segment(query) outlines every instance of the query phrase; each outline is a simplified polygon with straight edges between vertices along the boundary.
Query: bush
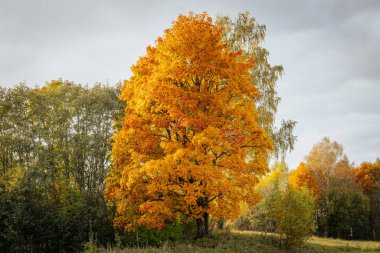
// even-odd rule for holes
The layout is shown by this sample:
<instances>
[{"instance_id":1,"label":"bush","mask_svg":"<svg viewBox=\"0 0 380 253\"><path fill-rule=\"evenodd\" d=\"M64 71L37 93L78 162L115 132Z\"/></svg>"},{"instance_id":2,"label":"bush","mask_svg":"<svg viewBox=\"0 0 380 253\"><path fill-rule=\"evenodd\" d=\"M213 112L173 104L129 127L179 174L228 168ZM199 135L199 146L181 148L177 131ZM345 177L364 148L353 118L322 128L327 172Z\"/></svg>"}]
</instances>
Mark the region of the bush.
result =
<instances>
[{"instance_id":1,"label":"bush","mask_svg":"<svg viewBox=\"0 0 380 253\"><path fill-rule=\"evenodd\" d=\"M282 245L286 247L298 246L302 244L306 239L312 235L315 229L314 210L314 198L307 188L296 188L288 183L288 172L284 164L276 164L274 169L269 175L262 179L256 188L261 198L254 208L248 213L235 222L235 227L245 230L253 230L265 232L273 232L278 234Z\"/></svg>"},{"instance_id":2,"label":"bush","mask_svg":"<svg viewBox=\"0 0 380 253\"><path fill-rule=\"evenodd\" d=\"M134 232L126 233L122 232L118 232L116 236L120 242L119 243L123 246L132 247L161 246L166 242L171 242L175 243L181 241L189 236L189 233L195 225L193 221L188 223L177 223L167 224L164 228L160 229L148 229L144 227L140 227Z\"/></svg>"},{"instance_id":3,"label":"bush","mask_svg":"<svg viewBox=\"0 0 380 253\"><path fill-rule=\"evenodd\" d=\"M281 193L277 203L276 204L275 212L272 214L276 224L275 232L280 236L281 242L285 247L299 246L312 235L315 229L314 212L314 199L307 189L297 189L289 185L288 185L284 192Z\"/></svg>"}]
</instances>

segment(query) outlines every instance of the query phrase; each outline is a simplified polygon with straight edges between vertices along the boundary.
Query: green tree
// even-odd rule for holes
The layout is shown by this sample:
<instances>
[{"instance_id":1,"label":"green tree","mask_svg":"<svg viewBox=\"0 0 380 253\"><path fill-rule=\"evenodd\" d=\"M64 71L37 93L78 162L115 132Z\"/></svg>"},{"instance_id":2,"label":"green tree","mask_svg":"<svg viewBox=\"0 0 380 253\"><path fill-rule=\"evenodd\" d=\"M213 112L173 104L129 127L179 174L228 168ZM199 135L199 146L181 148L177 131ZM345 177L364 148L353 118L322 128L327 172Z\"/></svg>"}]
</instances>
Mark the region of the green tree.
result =
<instances>
[{"instance_id":1,"label":"green tree","mask_svg":"<svg viewBox=\"0 0 380 253\"><path fill-rule=\"evenodd\" d=\"M376 162L372 163L368 162L364 162L359 165L355 170L355 174L356 180L362 190L369 200L369 215L368 219L369 223L369 235L368 237L374 240L380 240L380 161L378 157Z\"/></svg>"},{"instance_id":2,"label":"green tree","mask_svg":"<svg viewBox=\"0 0 380 253\"><path fill-rule=\"evenodd\" d=\"M28 113L29 101L28 99L32 90L22 83L11 89L0 89L0 148L1 168L0 173L5 173L10 169L21 163L28 163L33 157L31 153L34 135L30 128L31 122L30 116Z\"/></svg>"},{"instance_id":3,"label":"green tree","mask_svg":"<svg viewBox=\"0 0 380 253\"><path fill-rule=\"evenodd\" d=\"M272 215L276 222L276 227L275 231L280 237L285 247L299 246L307 239L312 236L315 229L314 210L314 199L310 192L306 189L298 189L288 184L284 192L280 193L280 198L275 203L275 211Z\"/></svg>"},{"instance_id":4,"label":"green tree","mask_svg":"<svg viewBox=\"0 0 380 253\"><path fill-rule=\"evenodd\" d=\"M269 51L261 46L265 38L266 26L257 23L254 17L251 17L249 12L239 13L237 18L233 21L227 16L217 16L216 23L223 31L223 40L232 51L243 51L246 58L253 57L255 62L255 66L251 71L251 75L253 83L259 91L261 95L256 98L255 103L257 108L259 124L273 140L274 148L273 154L274 158L284 161L287 153L293 150L296 138L293 132L296 124L294 120L282 120L279 128L275 127L277 109L281 99L278 95L277 90L277 82L283 73L283 67L279 65L271 66L268 59L269 55Z\"/></svg>"},{"instance_id":5,"label":"green tree","mask_svg":"<svg viewBox=\"0 0 380 253\"><path fill-rule=\"evenodd\" d=\"M114 88L98 84L91 88L69 82L64 82L60 80L55 80L38 89L34 89L30 98L30 115L32 123L30 127L35 135L33 154L35 158L35 168L48 168L46 177L53 181L61 177L66 179L73 178L82 190L92 190L102 192L105 178L110 162L111 138L113 134L113 121L116 115L122 111L122 102L117 99L118 91Z\"/></svg>"},{"instance_id":6,"label":"green tree","mask_svg":"<svg viewBox=\"0 0 380 253\"><path fill-rule=\"evenodd\" d=\"M347 157L343 152L343 146L325 137L322 141L314 145L312 149L306 157L306 165L311 174L312 180L316 185L316 194L317 202L316 206L317 232L318 235L344 238L348 239L355 238L366 238L366 228L369 224L366 220L368 205L368 199L362 192L356 183L353 168Z\"/></svg>"},{"instance_id":7,"label":"green tree","mask_svg":"<svg viewBox=\"0 0 380 253\"><path fill-rule=\"evenodd\" d=\"M260 195L261 199L249 215L242 219L248 219L251 229L266 232L273 232L279 234L280 242L286 247L299 246L308 238L312 235L315 229L314 208L315 202L314 198L308 189L304 188L299 189L292 186L288 181L289 174L285 164L278 163L274 165L272 172L260 181L256 188Z\"/></svg>"},{"instance_id":8,"label":"green tree","mask_svg":"<svg viewBox=\"0 0 380 253\"><path fill-rule=\"evenodd\" d=\"M312 149L306 157L306 161L305 163L311 172L318 189L319 189L319 194L317 198L316 214L317 220L317 234L323 236L328 236L328 223L327 212L328 214L327 206L329 201L327 191L329 189L337 164L342 161L345 157L343 153L343 147L336 142L332 142L329 138L325 137L322 141L314 145Z\"/></svg>"},{"instance_id":9,"label":"green tree","mask_svg":"<svg viewBox=\"0 0 380 253\"><path fill-rule=\"evenodd\" d=\"M112 222L114 210L108 206L103 196L104 180L111 162L110 154L113 129L113 119L119 115L122 110L122 102L117 99L118 89L98 84L91 88L70 82L55 79L41 88L29 88L23 84L10 88L0 88L0 208L0 244L1 248L22 252L55 252L61 250L69 252L76 252L80 250L90 231L96 233L99 242L104 245L113 241L114 233Z\"/></svg>"}]
</instances>

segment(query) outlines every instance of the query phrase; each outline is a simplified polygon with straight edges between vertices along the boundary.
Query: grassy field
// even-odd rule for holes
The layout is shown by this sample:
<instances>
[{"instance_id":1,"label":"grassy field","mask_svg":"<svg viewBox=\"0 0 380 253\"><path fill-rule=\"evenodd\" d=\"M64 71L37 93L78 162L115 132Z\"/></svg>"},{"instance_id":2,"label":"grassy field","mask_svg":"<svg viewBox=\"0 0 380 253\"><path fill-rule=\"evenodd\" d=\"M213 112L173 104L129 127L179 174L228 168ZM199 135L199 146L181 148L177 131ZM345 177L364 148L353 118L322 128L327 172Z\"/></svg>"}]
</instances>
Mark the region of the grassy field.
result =
<instances>
[{"instance_id":1,"label":"grassy field","mask_svg":"<svg viewBox=\"0 0 380 253\"><path fill-rule=\"evenodd\" d=\"M126 252L137 253L149 252L162 253L166 252L203 253L219 253L236 252L275 253L283 252L294 253L330 253L353 252L367 252L369 253L380 252L380 242L358 241L351 241L332 239L314 237L307 241L303 247L292 249L283 249L278 243L275 237L271 235L265 236L261 234L253 232L243 232L233 231L235 232L223 233L215 233L210 237L195 241L191 241L179 244L173 244L167 243L159 248L122 249L104 249L100 252L117 253L122 253Z\"/></svg>"}]
</instances>

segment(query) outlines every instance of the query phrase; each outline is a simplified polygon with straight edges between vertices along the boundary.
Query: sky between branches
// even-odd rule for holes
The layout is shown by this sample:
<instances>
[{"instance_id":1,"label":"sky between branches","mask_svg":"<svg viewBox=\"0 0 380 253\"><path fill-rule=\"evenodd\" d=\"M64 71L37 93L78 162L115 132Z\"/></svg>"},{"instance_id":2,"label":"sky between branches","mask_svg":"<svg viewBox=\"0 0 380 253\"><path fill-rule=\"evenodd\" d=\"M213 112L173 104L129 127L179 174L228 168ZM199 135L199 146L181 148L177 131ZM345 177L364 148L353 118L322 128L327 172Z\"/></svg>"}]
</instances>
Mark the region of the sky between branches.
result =
<instances>
[{"instance_id":1,"label":"sky between branches","mask_svg":"<svg viewBox=\"0 0 380 253\"><path fill-rule=\"evenodd\" d=\"M228 15L234 18L238 12L249 11L259 23L267 25L267 34L265 46L270 51L270 64L283 64L286 73L279 83L279 95L283 98L279 108L278 118L292 119L298 122L296 133L298 139L295 149L287 158L290 168L294 168L310 150L312 145L326 135L344 145L346 154L357 164L365 160L374 161L380 154L380 1L374 0L330 0L315 1L303 0L296 1L240 0L196 0L192 1L180 0L138 0L134 1L112 0L53 1L49 0L22 1L18 0L0 0L0 87L11 87L24 80L31 86L42 85L47 81L61 77L66 80L92 85L96 82L108 82L112 84L130 77L131 73L129 69L144 52L147 45L153 45L155 40L182 13L207 11L213 18L218 14Z\"/></svg>"}]
</instances>

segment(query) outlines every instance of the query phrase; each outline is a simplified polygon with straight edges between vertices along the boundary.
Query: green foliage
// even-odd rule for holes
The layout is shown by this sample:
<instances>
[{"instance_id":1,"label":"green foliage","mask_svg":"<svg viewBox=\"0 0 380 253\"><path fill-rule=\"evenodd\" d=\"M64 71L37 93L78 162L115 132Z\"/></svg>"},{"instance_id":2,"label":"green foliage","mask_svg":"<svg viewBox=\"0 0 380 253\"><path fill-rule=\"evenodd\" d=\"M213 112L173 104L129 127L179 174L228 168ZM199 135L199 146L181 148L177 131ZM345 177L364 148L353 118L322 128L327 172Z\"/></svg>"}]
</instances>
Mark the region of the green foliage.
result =
<instances>
[{"instance_id":1,"label":"green foliage","mask_svg":"<svg viewBox=\"0 0 380 253\"><path fill-rule=\"evenodd\" d=\"M68 82L58 80L48 83L45 87L32 89L22 84L10 89L0 89L0 218L0 248L7 252L55 252L59 251L74 252L81 251L91 229L96 234L100 244L112 243L114 232L112 222L114 210L106 205L103 195L104 181L110 161L110 154L113 118L122 110L117 97L117 91L113 88L101 85L90 88Z\"/></svg>"},{"instance_id":2,"label":"green foliage","mask_svg":"<svg viewBox=\"0 0 380 253\"><path fill-rule=\"evenodd\" d=\"M12 187L3 188L0 193L0 245L5 251L20 252L52 252L62 250L69 252L75 252L81 249L83 242L87 239L91 228L99 234L100 242L104 244L112 242L112 236L113 230L112 223L112 219L106 216L111 211L104 205L94 205L94 201L100 196L89 196L79 191L73 184L63 186L61 190L56 192L48 192L36 182L36 178L25 171L22 177L16 180L11 177Z\"/></svg>"},{"instance_id":3,"label":"green foliage","mask_svg":"<svg viewBox=\"0 0 380 253\"><path fill-rule=\"evenodd\" d=\"M126 247L135 247L158 246L162 246L164 243L169 242L176 243L182 241L187 238L189 238L190 231L195 229L195 222L183 223L178 223L167 224L164 228L160 229L148 229L145 227L140 226L135 232L126 233L121 231L118 235L120 239L122 245Z\"/></svg>"},{"instance_id":4,"label":"green foliage","mask_svg":"<svg viewBox=\"0 0 380 253\"><path fill-rule=\"evenodd\" d=\"M275 211L271 214L276 222L275 232L280 236L281 240L286 247L300 246L307 239L312 235L315 229L314 212L314 199L308 190L304 189L297 189L289 185L288 185L284 192L280 195L275 205L276 206Z\"/></svg>"},{"instance_id":5,"label":"green foliage","mask_svg":"<svg viewBox=\"0 0 380 253\"><path fill-rule=\"evenodd\" d=\"M90 230L89 237L89 241L84 244L84 253L96 253L100 252L100 251L97 244L97 240L93 232L91 231Z\"/></svg>"},{"instance_id":6,"label":"green foliage","mask_svg":"<svg viewBox=\"0 0 380 253\"><path fill-rule=\"evenodd\" d=\"M269 51L261 46L265 38L266 26L257 23L254 17L250 16L249 12L239 13L236 19L232 20L227 16L217 16L216 25L222 28L223 32L223 39L232 51L242 51L246 57L253 57L255 62L255 68L251 70L253 84L258 88L260 95L255 102L258 114L258 123L273 140L274 148L273 156L278 160L285 161L286 154L294 149L296 137L293 133L296 123L294 120L282 120L279 128L275 128L275 118L281 98L277 94L277 82L283 73L283 67L279 65L270 66L269 59Z\"/></svg>"},{"instance_id":7,"label":"green foliage","mask_svg":"<svg viewBox=\"0 0 380 253\"><path fill-rule=\"evenodd\" d=\"M379 241L380 239L380 187L376 189L375 189L373 193L369 196L369 234L368 238ZM380 184L380 179L379 182Z\"/></svg>"},{"instance_id":8,"label":"green foliage","mask_svg":"<svg viewBox=\"0 0 380 253\"><path fill-rule=\"evenodd\" d=\"M41 183L52 184L61 178L73 180L79 186L80 190L91 189L102 191L102 187L110 162L111 138L113 134L113 120L122 112L122 103L117 98L118 93L116 89L98 84L91 88L61 80L51 81L41 88L31 89L22 84L15 87L1 90L0 103L0 115L2 119L0 123L0 154L1 160L0 171L4 174L7 170L11 170L17 166L21 166L39 174Z\"/></svg>"},{"instance_id":9,"label":"green foliage","mask_svg":"<svg viewBox=\"0 0 380 253\"><path fill-rule=\"evenodd\" d=\"M274 232L278 234L282 245L286 247L300 246L308 238L312 235L315 229L314 210L314 198L307 189L297 189L291 186L288 182L288 172L285 164L275 164L271 173L266 177L261 180L257 187L257 191L260 193L261 199L254 209L249 214L240 219L237 224L240 228L251 229L266 232Z\"/></svg>"},{"instance_id":10,"label":"green foliage","mask_svg":"<svg viewBox=\"0 0 380 253\"><path fill-rule=\"evenodd\" d=\"M367 238L370 237L368 229L368 198L354 185L348 188L338 184L339 185L330 186L327 192L327 201L326 206L327 212L328 236L347 239Z\"/></svg>"},{"instance_id":11,"label":"green foliage","mask_svg":"<svg viewBox=\"0 0 380 253\"><path fill-rule=\"evenodd\" d=\"M314 146L306 158L306 165L309 169L316 183L318 191L316 202L316 208L317 234L322 236L335 237L347 239L359 239L370 238L368 213L369 205L368 199L363 193L356 181L352 166L343 151L343 146L325 137L318 143Z\"/></svg>"},{"instance_id":12,"label":"green foliage","mask_svg":"<svg viewBox=\"0 0 380 253\"><path fill-rule=\"evenodd\" d=\"M380 240L380 161L378 157L374 163L364 162L359 166L355 170L355 175L356 181L359 185L361 189L369 200L369 218L368 237L374 240Z\"/></svg>"},{"instance_id":13,"label":"green foliage","mask_svg":"<svg viewBox=\"0 0 380 253\"><path fill-rule=\"evenodd\" d=\"M260 196L260 200L252 210L247 214L249 215L245 215L240 219L245 219L245 229L267 232L274 232L276 228L275 214L277 211L277 206L281 198L282 194L285 190L287 185L287 172L285 164L279 163L275 163L270 174L260 180L259 184L257 185L256 190ZM238 220L238 225L241 226L240 222ZM240 229L243 227L239 227Z\"/></svg>"},{"instance_id":14,"label":"green foliage","mask_svg":"<svg viewBox=\"0 0 380 253\"><path fill-rule=\"evenodd\" d=\"M264 197L263 202L263 207L264 219L272 224L275 232L279 235L281 242L285 247L300 246L307 238L311 236L315 229L314 212L314 199L308 190L304 189L296 189L288 184L288 173L284 164L277 164L274 171L269 175L267 180L264 179L261 185L263 189L261 190Z\"/></svg>"}]
</instances>

